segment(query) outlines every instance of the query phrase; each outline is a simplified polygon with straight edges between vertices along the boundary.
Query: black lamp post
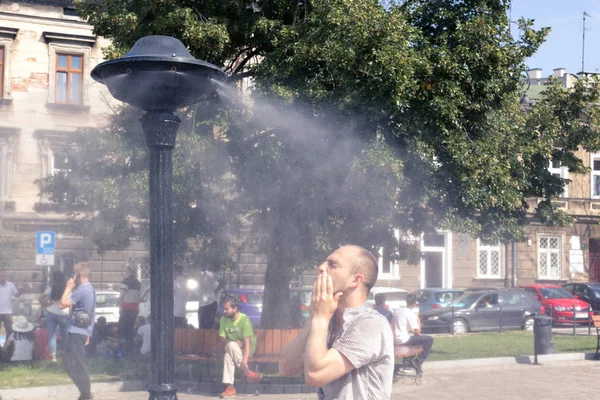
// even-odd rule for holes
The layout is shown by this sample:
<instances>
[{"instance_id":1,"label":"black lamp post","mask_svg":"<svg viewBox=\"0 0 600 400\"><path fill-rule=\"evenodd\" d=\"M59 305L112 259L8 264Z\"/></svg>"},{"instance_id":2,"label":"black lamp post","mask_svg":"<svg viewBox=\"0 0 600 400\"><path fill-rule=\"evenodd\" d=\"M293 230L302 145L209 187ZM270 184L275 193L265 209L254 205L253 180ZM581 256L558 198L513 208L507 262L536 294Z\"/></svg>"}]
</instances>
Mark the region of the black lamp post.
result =
<instances>
[{"instance_id":1,"label":"black lamp post","mask_svg":"<svg viewBox=\"0 0 600 400\"><path fill-rule=\"evenodd\" d=\"M173 306L172 225L172 153L180 120L173 112L177 109L197 102L213 90L213 80L224 80L225 73L216 66L194 59L180 41L172 37L162 36L149 36L139 39L123 58L102 63L95 67L91 73L93 79L106 85L112 96L121 101L140 107L147 112L140 118L149 151L150 234L151 306L153 317L151 327L152 349L152 383L149 388L150 400L177 400L177 388L174 382L174 329Z\"/></svg>"}]
</instances>

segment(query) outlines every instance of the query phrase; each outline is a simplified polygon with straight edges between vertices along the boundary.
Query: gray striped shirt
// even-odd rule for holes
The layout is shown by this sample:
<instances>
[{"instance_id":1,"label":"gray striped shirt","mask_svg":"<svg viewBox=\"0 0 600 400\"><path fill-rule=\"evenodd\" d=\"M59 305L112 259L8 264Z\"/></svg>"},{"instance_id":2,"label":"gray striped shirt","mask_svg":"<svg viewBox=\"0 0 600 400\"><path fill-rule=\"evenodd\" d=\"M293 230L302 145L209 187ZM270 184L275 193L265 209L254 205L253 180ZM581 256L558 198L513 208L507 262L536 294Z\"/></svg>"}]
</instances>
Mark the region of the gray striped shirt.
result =
<instances>
[{"instance_id":1,"label":"gray striped shirt","mask_svg":"<svg viewBox=\"0 0 600 400\"><path fill-rule=\"evenodd\" d=\"M349 308L344 311L344 323L343 328L334 341L332 347L336 349L352 363L355 369L334 381L326 385L319 390L319 400L385 400L391 397L394 362L393 334L386 318L376 311L368 308Z\"/></svg>"}]
</instances>

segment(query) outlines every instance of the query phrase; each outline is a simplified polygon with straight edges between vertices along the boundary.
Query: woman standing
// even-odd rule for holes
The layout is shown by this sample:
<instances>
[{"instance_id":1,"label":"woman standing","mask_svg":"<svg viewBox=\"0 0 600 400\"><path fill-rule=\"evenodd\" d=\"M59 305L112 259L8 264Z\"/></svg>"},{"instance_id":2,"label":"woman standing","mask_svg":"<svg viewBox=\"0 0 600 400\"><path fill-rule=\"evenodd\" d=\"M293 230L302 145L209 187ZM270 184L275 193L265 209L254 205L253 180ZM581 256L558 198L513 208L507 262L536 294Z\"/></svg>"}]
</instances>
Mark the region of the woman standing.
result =
<instances>
[{"instance_id":1,"label":"woman standing","mask_svg":"<svg viewBox=\"0 0 600 400\"><path fill-rule=\"evenodd\" d=\"M56 361L57 339L58 328L63 341L67 338L67 334L69 326L69 308L61 309L59 307L60 299L65 289L66 283L65 275L60 271L54 271L52 278L52 285L41 295L39 299L42 304L47 303L46 314L46 325L48 332L48 346L51 357L51 361Z\"/></svg>"}]
</instances>

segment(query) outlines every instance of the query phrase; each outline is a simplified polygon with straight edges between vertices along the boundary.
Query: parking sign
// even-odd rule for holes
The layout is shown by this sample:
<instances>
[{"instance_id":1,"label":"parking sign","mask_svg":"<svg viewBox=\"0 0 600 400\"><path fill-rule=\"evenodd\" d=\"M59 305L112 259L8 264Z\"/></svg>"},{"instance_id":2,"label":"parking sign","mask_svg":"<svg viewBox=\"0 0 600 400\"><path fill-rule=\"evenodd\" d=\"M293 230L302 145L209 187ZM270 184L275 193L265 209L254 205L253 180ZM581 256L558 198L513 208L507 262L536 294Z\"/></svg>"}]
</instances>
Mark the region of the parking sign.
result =
<instances>
[{"instance_id":1,"label":"parking sign","mask_svg":"<svg viewBox=\"0 0 600 400\"><path fill-rule=\"evenodd\" d=\"M49 265L54 265L55 243L55 232L38 231L36 234L36 265L40 265L44 266Z\"/></svg>"}]
</instances>

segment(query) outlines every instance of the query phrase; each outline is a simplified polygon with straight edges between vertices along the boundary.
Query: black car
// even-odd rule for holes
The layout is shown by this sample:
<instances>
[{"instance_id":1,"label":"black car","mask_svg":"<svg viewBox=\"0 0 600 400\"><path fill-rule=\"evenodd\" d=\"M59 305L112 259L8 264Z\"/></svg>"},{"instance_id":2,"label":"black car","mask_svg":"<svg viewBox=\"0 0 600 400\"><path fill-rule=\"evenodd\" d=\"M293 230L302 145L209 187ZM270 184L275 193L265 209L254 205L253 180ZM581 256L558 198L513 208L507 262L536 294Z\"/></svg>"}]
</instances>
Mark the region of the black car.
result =
<instances>
[{"instance_id":1,"label":"black car","mask_svg":"<svg viewBox=\"0 0 600 400\"><path fill-rule=\"evenodd\" d=\"M498 330L502 322L502 329L519 329L532 330L534 313L544 313L541 304L533 295L521 289L503 289L497 290L466 292L447 306L441 309L423 312L420 316L423 331L441 331L448 332L452 323L455 333L464 333L472 331Z\"/></svg>"},{"instance_id":2,"label":"black car","mask_svg":"<svg viewBox=\"0 0 600 400\"><path fill-rule=\"evenodd\" d=\"M585 301L591 305L594 311L600 311L600 282L589 282L587 283L570 283L563 286L567 291L581 300Z\"/></svg>"}]
</instances>

